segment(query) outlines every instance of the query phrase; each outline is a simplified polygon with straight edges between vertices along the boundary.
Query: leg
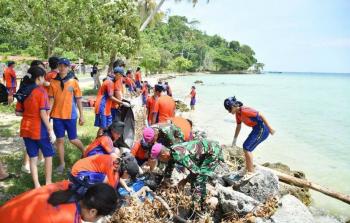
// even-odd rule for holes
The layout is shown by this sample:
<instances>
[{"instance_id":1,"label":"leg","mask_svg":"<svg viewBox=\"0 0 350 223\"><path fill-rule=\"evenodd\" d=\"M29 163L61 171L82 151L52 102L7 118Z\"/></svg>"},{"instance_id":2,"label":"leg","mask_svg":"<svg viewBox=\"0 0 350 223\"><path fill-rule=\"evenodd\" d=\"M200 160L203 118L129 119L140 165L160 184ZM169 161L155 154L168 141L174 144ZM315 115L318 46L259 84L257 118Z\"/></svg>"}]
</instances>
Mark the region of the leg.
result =
<instances>
[{"instance_id":1,"label":"leg","mask_svg":"<svg viewBox=\"0 0 350 223\"><path fill-rule=\"evenodd\" d=\"M64 153L64 138L57 138L56 141L56 147L58 152L59 160L60 163L59 168L63 169L65 168Z\"/></svg>"},{"instance_id":2,"label":"leg","mask_svg":"<svg viewBox=\"0 0 350 223\"><path fill-rule=\"evenodd\" d=\"M71 143L75 146L83 153L84 153L84 146L81 141L77 138L77 139L70 140L70 144Z\"/></svg>"},{"instance_id":3,"label":"leg","mask_svg":"<svg viewBox=\"0 0 350 223\"><path fill-rule=\"evenodd\" d=\"M22 167L21 170L21 171L26 173L30 173L30 170L29 157L26 151L24 154Z\"/></svg>"},{"instance_id":4,"label":"leg","mask_svg":"<svg viewBox=\"0 0 350 223\"><path fill-rule=\"evenodd\" d=\"M31 157L30 160L30 169L35 188L39 188L40 186L40 185L38 177L38 173L37 164L38 158L37 156L35 157Z\"/></svg>"},{"instance_id":5,"label":"leg","mask_svg":"<svg viewBox=\"0 0 350 223\"><path fill-rule=\"evenodd\" d=\"M246 167L247 171L252 173L253 171L254 173L253 157L252 152L250 152L246 150L244 150L245 159L246 163Z\"/></svg>"},{"instance_id":6,"label":"leg","mask_svg":"<svg viewBox=\"0 0 350 223\"><path fill-rule=\"evenodd\" d=\"M45 173L46 185L51 184L52 182L52 157L46 157L45 160Z\"/></svg>"}]
</instances>

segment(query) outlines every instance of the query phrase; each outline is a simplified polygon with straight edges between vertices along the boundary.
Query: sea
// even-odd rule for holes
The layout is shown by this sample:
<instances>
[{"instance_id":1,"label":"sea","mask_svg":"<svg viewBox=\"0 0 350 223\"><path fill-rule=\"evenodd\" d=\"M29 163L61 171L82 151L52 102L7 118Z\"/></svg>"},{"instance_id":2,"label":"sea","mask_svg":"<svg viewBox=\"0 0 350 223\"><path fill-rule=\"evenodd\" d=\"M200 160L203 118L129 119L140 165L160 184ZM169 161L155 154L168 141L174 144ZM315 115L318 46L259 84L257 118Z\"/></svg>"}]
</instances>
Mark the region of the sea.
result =
<instances>
[{"instance_id":1,"label":"sea","mask_svg":"<svg viewBox=\"0 0 350 223\"><path fill-rule=\"evenodd\" d=\"M299 170L304 172L307 178L313 182L332 189L336 191L350 195L350 74L326 73L268 73L255 75L221 74L198 74L178 77L169 81L174 97L184 101L189 104L188 96L192 86L196 86L197 96L197 103L194 111L190 112L189 116L192 120L196 128L205 130L209 138L218 141L222 144L231 144L235 128L235 117L224 109L223 103L225 98L234 96L246 106L256 109L263 114L276 131L275 135L271 136L261 144L257 148L253 153L255 162L261 164L267 162L281 162L288 165L292 170ZM312 207L318 211L344 219L350 219L350 205L313 191L312 196L313 200ZM241 146L251 130L248 126L243 126L236 145ZM195 84L194 81L202 81L202 84Z\"/></svg>"}]
</instances>

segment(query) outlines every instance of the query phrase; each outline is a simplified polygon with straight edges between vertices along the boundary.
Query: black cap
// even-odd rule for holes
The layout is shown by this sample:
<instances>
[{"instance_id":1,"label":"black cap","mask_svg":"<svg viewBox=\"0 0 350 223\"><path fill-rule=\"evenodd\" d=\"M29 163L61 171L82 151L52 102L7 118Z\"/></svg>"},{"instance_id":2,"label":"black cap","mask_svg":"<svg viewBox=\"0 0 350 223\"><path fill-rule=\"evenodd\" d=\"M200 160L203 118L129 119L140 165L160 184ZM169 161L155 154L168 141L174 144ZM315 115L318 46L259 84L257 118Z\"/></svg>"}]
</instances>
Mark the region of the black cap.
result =
<instances>
[{"instance_id":1,"label":"black cap","mask_svg":"<svg viewBox=\"0 0 350 223\"><path fill-rule=\"evenodd\" d=\"M159 84L156 84L154 87L155 91L160 92L164 91L164 89L163 85Z\"/></svg>"}]
</instances>

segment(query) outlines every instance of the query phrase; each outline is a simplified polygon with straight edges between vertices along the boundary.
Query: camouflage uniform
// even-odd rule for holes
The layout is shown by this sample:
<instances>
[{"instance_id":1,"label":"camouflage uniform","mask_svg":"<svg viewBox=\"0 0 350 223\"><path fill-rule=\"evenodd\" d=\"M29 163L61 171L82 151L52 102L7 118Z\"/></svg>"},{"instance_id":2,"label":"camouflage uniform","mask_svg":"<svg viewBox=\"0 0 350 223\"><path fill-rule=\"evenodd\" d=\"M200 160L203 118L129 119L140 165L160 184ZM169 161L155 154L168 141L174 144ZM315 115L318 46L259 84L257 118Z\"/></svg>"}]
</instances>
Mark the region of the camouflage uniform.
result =
<instances>
[{"instance_id":1,"label":"camouflage uniform","mask_svg":"<svg viewBox=\"0 0 350 223\"><path fill-rule=\"evenodd\" d=\"M204 201L206 196L206 182L208 181L208 177L212 176L216 167L220 164L220 161L224 161L221 147L217 142L204 139L202 140L195 140L188 142L177 144L171 147L171 158L166 168L165 173L165 177L170 178L175 165L175 164L179 164L183 166L189 170L191 174L187 177L191 184L191 188L194 194L194 200L200 200L202 205Z\"/></svg>"},{"instance_id":2,"label":"camouflage uniform","mask_svg":"<svg viewBox=\"0 0 350 223\"><path fill-rule=\"evenodd\" d=\"M169 148L174 145L185 141L184 136L180 128L177 127L173 124L167 123L164 123L160 124L152 125L151 127L157 130L158 130L158 138L157 142L160 143L166 147Z\"/></svg>"}]
</instances>

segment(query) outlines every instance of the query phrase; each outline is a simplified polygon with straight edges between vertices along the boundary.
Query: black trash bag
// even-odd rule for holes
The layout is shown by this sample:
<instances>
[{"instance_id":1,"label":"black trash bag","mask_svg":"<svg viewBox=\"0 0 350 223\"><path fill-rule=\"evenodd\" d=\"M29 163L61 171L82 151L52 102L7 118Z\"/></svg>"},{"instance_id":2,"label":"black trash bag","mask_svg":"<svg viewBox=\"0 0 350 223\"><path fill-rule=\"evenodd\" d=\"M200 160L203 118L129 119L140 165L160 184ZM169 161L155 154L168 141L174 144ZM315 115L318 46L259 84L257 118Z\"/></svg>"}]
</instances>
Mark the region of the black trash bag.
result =
<instances>
[{"instance_id":1,"label":"black trash bag","mask_svg":"<svg viewBox=\"0 0 350 223\"><path fill-rule=\"evenodd\" d=\"M6 86L0 83L0 103L7 103L8 101L8 95L7 88L5 87Z\"/></svg>"},{"instance_id":2,"label":"black trash bag","mask_svg":"<svg viewBox=\"0 0 350 223\"><path fill-rule=\"evenodd\" d=\"M145 186L148 186L151 190L155 191L160 185L163 179L163 176L161 174L151 173L146 173L142 176L146 177L144 178L144 182Z\"/></svg>"},{"instance_id":3,"label":"black trash bag","mask_svg":"<svg viewBox=\"0 0 350 223\"><path fill-rule=\"evenodd\" d=\"M116 141L114 145L117 147L122 147L129 148L129 149L133 146L135 134L135 120L132 108L122 106L120 109L121 114L119 115L121 116L117 118L117 120L124 122L125 126L123 135Z\"/></svg>"}]
</instances>

